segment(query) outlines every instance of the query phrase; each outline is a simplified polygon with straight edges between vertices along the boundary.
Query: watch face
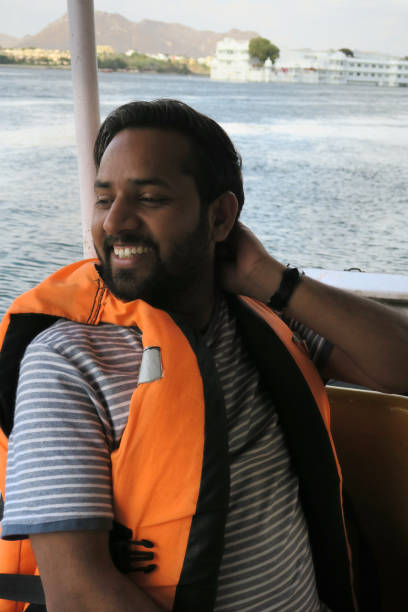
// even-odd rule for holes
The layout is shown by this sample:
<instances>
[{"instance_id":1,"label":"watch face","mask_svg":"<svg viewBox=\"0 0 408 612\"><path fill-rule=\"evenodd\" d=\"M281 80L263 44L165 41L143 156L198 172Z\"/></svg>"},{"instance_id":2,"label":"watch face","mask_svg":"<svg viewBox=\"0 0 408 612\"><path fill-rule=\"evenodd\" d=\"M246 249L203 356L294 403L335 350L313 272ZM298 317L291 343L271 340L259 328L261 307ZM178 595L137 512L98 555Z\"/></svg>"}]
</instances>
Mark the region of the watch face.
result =
<instances>
[{"instance_id":1,"label":"watch face","mask_svg":"<svg viewBox=\"0 0 408 612\"><path fill-rule=\"evenodd\" d=\"M287 273L289 276L289 272L294 278L299 278L304 275L305 275L303 268L299 267L292 266L288 265L284 273L285 274Z\"/></svg>"}]
</instances>

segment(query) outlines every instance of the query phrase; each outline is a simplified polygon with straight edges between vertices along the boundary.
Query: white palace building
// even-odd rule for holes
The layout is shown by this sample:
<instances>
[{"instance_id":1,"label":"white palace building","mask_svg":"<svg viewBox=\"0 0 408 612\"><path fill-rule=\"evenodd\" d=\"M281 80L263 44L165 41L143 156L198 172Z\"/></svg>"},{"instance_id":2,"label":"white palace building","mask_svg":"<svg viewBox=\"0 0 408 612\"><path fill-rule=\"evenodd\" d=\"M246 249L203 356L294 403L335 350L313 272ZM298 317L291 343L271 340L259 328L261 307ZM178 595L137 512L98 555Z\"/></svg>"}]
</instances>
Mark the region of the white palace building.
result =
<instances>
[{"instance_id":1,"label":"white palace building","mask_svg":"<svg viewBox=\"0 0 408 612\"><path fill-rule=\"evenodd\" d=\"M370 53L355 52L354 57L348 56L340 51L293 50L281 49L279 57L274 64L268 59L264 65L250 58L248 49L250 41L242 41L229 38L225 38L217 44L216 55L211 67L211 79L222 81L247 82L288 82L342 84L367 84L377 86L393 86L408 87L408 61L389 56L381 56Z\"/></svg>"}]
</instances>

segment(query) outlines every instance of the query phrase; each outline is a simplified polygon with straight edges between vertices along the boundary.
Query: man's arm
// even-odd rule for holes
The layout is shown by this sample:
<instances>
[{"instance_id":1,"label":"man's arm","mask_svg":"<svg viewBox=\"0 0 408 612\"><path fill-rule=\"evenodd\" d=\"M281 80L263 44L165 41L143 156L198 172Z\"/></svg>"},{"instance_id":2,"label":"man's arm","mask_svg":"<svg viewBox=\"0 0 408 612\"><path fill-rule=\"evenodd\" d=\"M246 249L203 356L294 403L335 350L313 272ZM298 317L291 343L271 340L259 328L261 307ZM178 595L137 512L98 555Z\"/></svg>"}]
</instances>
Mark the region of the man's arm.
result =
<instances>
[{"instance_id":1,"label":"man's arm","mask_svg":"<svg viewBox=\"0 0 408 612\"><path fill-rule=\"evenodd\" d=\"M118 442L127 418L129 402L136 383L141 354L137 337L119 336L113 326L96 328L82 327L67 321L59 321L41 334L28 346L21 364L13 429L9 442L6 494L1 536L12 538L30 535L44 587L49 611L126 611L157 612L160 608L127 577L117 571L111 560L109 546L109 536L114 515L113 509L110 453ZM123 363L122 355L132 355L132 371L126 370L126 381L122 379L116 402L118 363Z\"/></svg>"},{"instance_id":2,"label":"man's arm","mask_svg":"<svg viewBox=\"0 0 408 612\"><path fill-rule=\"evenodd\" d=\"M109 535L107 531L81 531L77 532L65 532L31 535L30 538L38 564L46 598L47 612L128 612L158 612L163 610L135 584L127 577L118 572L110 559L108 540Z\"/></svg>"},{"instance_id":3,"label":"man's arm","mask_svg":"<svg viewBox=\"0 0 408 612\"><path fill-rule=\"evenodd\" d=\"M324 372L325 376L366 386L383 392L404 393L408 392L408 319L390 308L339 289L328 286L304 276L293 293L285 314L303 323L330 341L334 346ZM242 224L238 224L221 254L220 266L221 282L226 290L245 295L267 302L279 286L285 267L269 255L255 235Z\"/></svg>"}]
</instances>

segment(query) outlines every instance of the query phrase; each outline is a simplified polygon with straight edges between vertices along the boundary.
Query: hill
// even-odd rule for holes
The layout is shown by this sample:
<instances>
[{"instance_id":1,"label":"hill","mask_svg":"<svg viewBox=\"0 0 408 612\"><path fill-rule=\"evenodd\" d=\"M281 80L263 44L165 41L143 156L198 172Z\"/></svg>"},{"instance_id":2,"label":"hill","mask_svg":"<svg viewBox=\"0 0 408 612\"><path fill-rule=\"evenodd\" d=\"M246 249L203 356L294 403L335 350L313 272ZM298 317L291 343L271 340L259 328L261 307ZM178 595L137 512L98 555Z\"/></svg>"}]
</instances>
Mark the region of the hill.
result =
<instances>
[{"instance_id":1,"label":"hill","mask_svg":"<svg viewBox=\"0 0 408 612\"><path fill-rule=\"evenodd\" d=\"M0 34L0 47L6 48L15 46L18 44L19 40L17 37L11 36L4 34Z\"/></svg>"},{"instance_id":2,"label":"hill","mask_svg":"<svg viewBox=\"0 0 408 612\"><path fill-rule=\"evenodd\" d=\"M118 14L96 11L95 18L96 41L98 45L111 45L117 53L127 52L130 48L142 53L163 53L171 55L180 55L194 58L214 55L217 42L227 36L247 40L259 35L255 32L232 29L228 32L218 33L207 30L199 30L176 23L169 23L144 19L139 22L133 22ZM69 31L68 18L65 14L63 17L51 23L35 35L26 36L14 42L13 47L35 47L47 49L69 49Z\"/></svg>"}]
</instances>

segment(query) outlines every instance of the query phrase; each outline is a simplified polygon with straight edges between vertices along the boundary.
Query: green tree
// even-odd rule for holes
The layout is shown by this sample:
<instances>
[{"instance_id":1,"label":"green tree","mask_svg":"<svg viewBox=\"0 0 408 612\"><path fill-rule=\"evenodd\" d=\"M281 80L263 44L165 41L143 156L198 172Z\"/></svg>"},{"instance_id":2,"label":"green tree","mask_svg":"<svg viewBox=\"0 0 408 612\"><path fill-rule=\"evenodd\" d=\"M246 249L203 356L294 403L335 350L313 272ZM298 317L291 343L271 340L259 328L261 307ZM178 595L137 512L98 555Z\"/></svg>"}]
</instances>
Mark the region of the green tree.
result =
<instances>
[{"instance_id":1,"label":"green tree","mask_svg":"<svg viewBox=\"0 0 408 612\"><path fill-rule=\"evenodd\" d=\"M118 55L111 55L105 54L107 55L102 55L97 57L98 64L98 68L103 69L117 70L122 69L127 69L128 65L125 59Z\"/></svg>"},{"instance_id":2,"label":"green tree","mask_svg":"<svg viewBox=\"0 0 408 612\"><path fill-rule=\"evenodd\" d=\"M351 50L347 48L342 48L338 50L343 53L345 56L350 57L354 57L354 52Z\"/></svg>"},{"instance_id":3,"label":"green tree","mask_svg":"<svg viewBox=\"0 0 408 612\"><path fill-rule=\"evenodd\" d=\"M250 40L249 47L249 53L251 58L257 58L263 64L269 57L273 64L278 57L279 57L280 51L278 47L271 43L268 39L260 37L256 37Z\"/></svg>"},{"instance_id":4,"label":"green tree","mask_svg":"<svg viewBox=\"0 0 408 612\"><path fill-rule=\"evenodd\" d=\"M12 64L16 63L16 61L13 57L9 56L6 54L0 54L0 64Z\"/></svg>"},{"instance_id":5,"label":"green tree","mask_svg":"<svg viewBox=\"0 0 408 612\"><path fill-rule=\"evenodd\" d=\"M166 60L161 60L147 56L138 52L134 52L126 58L127 64L129 69L144 72L172 73L185 74L191 74L190 70L185 62Z\"/></svg>"}]
</instances>

